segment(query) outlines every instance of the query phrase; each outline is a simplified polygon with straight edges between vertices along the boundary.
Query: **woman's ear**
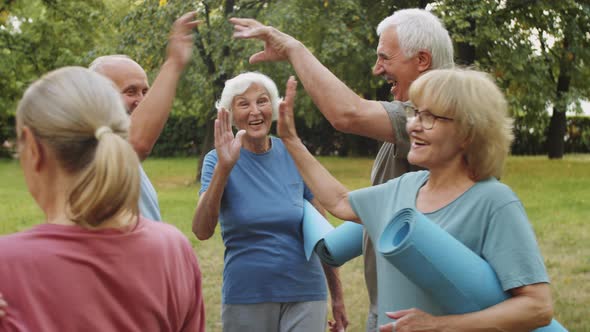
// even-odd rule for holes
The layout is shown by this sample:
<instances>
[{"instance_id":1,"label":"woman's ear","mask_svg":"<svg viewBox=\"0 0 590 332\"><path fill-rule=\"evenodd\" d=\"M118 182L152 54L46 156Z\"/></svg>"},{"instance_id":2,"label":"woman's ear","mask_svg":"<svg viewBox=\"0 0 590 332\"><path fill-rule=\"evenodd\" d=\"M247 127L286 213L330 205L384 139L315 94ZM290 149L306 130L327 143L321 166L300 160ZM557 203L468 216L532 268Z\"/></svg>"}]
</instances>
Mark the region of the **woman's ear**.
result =
<instances>
[{"instance_id":1,"label":"woman's ear","mask_svg":"<svg viewBox=\"0 0 590 332\"><path fill-rule=\"evenodd\" d=\"M37 138L29 127L25 126L22 129L21 137L22 149L20 152L26 154L28 159L31 163L32 169L36 172L40 171L45 160L45 148Z\"/></svg>"},{"instance_id":2,"label":"woman's ear","mask_svg":"<svg viewBox=\"0 0 590 332\"><path fill-rule=\"evenodd\" d=\"M427 50L421 50L417 52L418 66L418 70L422 73L431 69L432 63L432 57L431 53Z\"/></svg>"},{"instance_id":3,"label":"woman's ear","mask_svg":"<svg viewBox=\"0 0 590 332\"><path fill-rule=\"evenodd\" d=\"M473 137L471 136L467 137L465 137L460 145L460 146L462 150L466 150L471 143L473 139Z\"/></svg>"}]
</instances>

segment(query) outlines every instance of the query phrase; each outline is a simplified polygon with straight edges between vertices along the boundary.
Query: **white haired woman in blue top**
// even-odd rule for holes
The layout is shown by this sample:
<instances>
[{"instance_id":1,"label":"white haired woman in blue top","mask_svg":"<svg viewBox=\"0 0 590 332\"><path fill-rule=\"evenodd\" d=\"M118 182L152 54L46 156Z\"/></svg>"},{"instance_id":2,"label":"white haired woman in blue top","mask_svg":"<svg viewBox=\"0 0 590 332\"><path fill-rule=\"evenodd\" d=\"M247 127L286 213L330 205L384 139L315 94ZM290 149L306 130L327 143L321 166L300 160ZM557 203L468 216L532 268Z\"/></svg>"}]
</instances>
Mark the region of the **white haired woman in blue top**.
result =
<instances>
[{"instance_id":1,"label":"white haired woman in blue top","mask_svg":"<svg viewBox=\"0 0 590 332\"><path fill-rule=\"evenodd\" d=\"M334 321L329 325L333 331L344 330L347 324L341 290L336 269L322 266L315 254L309 262L304 255L302 232L303 203L305 198L323 211L304 182L280 139L269 136L272 122L276 117L281 100L275 83L264 74L249 72L228 80L217 104L219 111L215 126L215 149L207 154L203 163L200 197L193 220L193 231L200 240L210 239L219 221L225 248L222 293L222 315L223 331L268 331L322 331L326 329L327 296L325 273L331 293ZM234 138L231 123L239 130Z\"/></svg>"}]
</instances>

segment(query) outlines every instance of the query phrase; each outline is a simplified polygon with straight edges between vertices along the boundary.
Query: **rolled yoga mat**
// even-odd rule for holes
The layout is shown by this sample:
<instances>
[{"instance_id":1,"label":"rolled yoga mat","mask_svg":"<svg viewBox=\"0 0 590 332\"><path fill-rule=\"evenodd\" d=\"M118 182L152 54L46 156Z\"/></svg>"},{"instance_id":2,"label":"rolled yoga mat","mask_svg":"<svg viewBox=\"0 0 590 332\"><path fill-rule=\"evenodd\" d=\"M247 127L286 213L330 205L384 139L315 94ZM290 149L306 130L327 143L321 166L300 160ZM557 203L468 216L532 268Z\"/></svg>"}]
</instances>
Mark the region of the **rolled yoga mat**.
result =
<instances>
[{"instance_id":1,"label":"rolled yoga mat","mask_svg":"<svg viewBox=\"0 0 590 332\"><path fill-rule=\"evenodd\" d=\"M392 264L409 279L432 296L435 301L449 314L459 314L478 311L499 303L510 297L509 293L503 291L495 272L488 263L439 226L418 211L407 208L396 213L381 235L377 245L377 250ZM533 330L537 332L547 332L568 331L558 322L553 319L550 325Z\"/></svg>"},{"instance_id":2,"label":"rolled yoga mat","mask_svg":"<svg viewBox=\"0 0 590 332\"><path fill-rule=\"evenodd\" d=\"M304 199L303 233L304 241L304 247L306 258L309 260L314 250L321 260L327 264L333 266L340 266L352 259L362 254L363 225L347 221L335 228L320 214L310 202Z\"/></svg>"}]
</instances>

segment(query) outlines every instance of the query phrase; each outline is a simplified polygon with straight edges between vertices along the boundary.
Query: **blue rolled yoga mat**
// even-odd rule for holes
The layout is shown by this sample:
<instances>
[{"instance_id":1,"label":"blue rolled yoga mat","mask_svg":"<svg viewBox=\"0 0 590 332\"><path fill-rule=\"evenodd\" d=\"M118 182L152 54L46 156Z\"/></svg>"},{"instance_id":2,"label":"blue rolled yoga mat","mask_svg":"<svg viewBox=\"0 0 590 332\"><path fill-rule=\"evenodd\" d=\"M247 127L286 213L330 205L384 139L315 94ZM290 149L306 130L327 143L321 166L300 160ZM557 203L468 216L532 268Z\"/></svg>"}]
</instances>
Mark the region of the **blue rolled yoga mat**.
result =
<instances>
[{"instance_id":1,"label":"blue rolled yoga mat","mask_svg":"<svg viewBox=\"0 0 590 332\"><path fill-rule=\"evenodd\" d=\"M315 250L319 257L323 261L327 264L334 266L339 266L350 260L362 254L363 225L348 221L335 228L320 214L310 202L304 199L303 233L305 254L308 261ZM316 250L316 245L319 250Z\"/></svg>"},{"instance_id":2,"label":"blue rolled yoga mat","mask_svg":"<svg viewBox=\"0 0 590 332\"><path fill-rule=\"evenodd\" d=\"M478 311L499 303L510 297L509 293L503 291L495 272L487 262L464 245L421 213L413 209L405 208L396 213L381 235L377 245L377 250L392 264L409 279L419 287L428 292L447 314L459 314ZM534 330L540 332L568 331L558 322L554 319L550 325Z\"/></svg>"}]
</instances>

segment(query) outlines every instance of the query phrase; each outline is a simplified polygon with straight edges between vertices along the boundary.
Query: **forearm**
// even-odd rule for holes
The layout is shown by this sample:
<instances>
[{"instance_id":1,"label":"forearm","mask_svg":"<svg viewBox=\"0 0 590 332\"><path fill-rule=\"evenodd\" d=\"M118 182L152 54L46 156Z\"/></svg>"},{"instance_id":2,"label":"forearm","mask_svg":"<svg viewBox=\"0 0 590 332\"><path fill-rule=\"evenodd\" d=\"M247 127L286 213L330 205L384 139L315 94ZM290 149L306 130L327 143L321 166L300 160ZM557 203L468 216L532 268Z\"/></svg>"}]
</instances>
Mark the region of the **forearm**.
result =
<instances>
[{"instance_id":1,"label":"forearm","mask_svg":"<svg viewBox=\"0 0 590 332\"><path fill-rule=\"evenodd\" d=\"M182 73L183 67L176 62L168 59L162 66L160 71L152 86L147 94L131 115L131 124L129 134L129 140L136 151L141 160L146 159L162 131L171 111L176 92L177 83Z\"/></svg>"},{"instance_id":2,"label":"forearm","mask_svg":"<svg viewBox=\"0 0 590 332\"><path fill-rule=\"evenodd\" d=\"M339 272L338 268L327 265L322 263L323 270L326 277L332 303L342 304L344 303L343 299L343 295L341 283L339 277Z\"/></svg>"},{"instance_id":3,"label":"forearm","mask_svg":"<svg viewBox=\"0 0 590 332\"><path fill-rule=\"evenodd\" d=\"M290 61L306 91L311 97L314 103L334 128L340 131L368 137L383 141L393 142L394 138L393 130L387 121L387 114L379 103L362 98L345 84L327 68L302 44L298 42L297 47L291 47L287 54Z\"/></svg>"},{"instance_id":4,"label":"forearm","mask_svg":"<svg viewBox=\"0 0 590 332\"><path fill-rule=\"evenodd\" d=\"M548 284L534 284L536 285L523 286L533 290L534 294L530 293L526 295L516 295L496 305L477 312L461 315L440 317L447 331L530 331L542 326L549 324L553 315L549 288Z\"/></svg>"},{"instance_id":5,"label":"forearm","mask_svg":"<svg viewBox=\"0 0 590 332\"><path fill-rule=\"evenodd\" d=\"M209 186L200 198L196 208L192 223L192 230L199 240L205 240L209 238L213 235L218 222L220 207L221 209L221 201L224 191L231 169L226 169L218 165L215 168Z\"/></svg>"},{"instance_id":6,"label":"forearm","mask_svg":"<svg viewBox=\"0 0 590 332\"><path fill-rule=\"evenodd\" d=\"M290 139L284 139L283 141L288 151L294 160L297 167L305 182L323 207L336 217L344 220L359 221L348 200L348 189L329 173L308 151L299 138L294 138Z\"/></svg>"}]
</instances>

